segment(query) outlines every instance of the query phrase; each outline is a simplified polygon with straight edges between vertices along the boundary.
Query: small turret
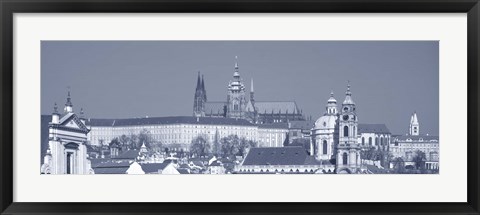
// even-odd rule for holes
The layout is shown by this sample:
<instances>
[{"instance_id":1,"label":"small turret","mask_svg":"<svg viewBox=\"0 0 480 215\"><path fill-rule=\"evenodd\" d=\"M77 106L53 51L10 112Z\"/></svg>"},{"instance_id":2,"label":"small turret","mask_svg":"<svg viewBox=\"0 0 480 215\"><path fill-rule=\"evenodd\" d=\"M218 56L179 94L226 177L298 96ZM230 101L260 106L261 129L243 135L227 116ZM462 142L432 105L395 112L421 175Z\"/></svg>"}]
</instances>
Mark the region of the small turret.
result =
<instances>
[{"instance_id":1,"label":"small turret","mask_svg":"<svg viewBox=\"0 0 480 215\"><path fill-rule=\"evenodd\" d=\"M80 109L80 113L79 117L81 121L85 126L86 122L86 119L83 108Z\"/></svg>"},{"instance_id":2,"label":"small turret","mask_svg":"<svg viewBox=\"0 0 480 215\"><path fill-rule=\"evenodd\" d=\"M73 111L73 105L71 101L70 90L68 90L67 101L65 105L64 112L67 113L72 113Z\"/></svg>"},{"instance_id":3,"label":"small turret","mask_svg":"<svg viewBox=\"0 0 480 215\"><path fill-rule=\"evenodd\" d=\"M326 110L326 115L336 115L337 113L337 102L335 98L334 99L334 94L332 90L330 96L330 97L327 102Z\"/></svg>"}]
</instances>

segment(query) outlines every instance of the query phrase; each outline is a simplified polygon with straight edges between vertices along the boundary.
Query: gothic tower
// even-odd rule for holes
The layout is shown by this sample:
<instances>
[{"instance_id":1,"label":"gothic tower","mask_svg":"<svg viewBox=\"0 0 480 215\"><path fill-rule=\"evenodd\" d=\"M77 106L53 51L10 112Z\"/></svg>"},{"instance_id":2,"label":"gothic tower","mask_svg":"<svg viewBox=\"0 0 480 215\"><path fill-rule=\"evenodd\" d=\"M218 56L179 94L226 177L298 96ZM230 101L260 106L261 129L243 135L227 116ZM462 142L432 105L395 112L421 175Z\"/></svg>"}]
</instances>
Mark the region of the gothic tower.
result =
<instances>
[{"instance_id":1,"label":"gothic tower","mask_svg":"<svg viewBox=\"0 0 480 215\"><path fill-rule=\"evenodd\" d=\"M360 147L357 141L358 120L356 112L356 106L354 102L351 97L350 84L348 84L346 94L345 100L342 104L342 108L339 117L339 142L336 148L336 173L356 173L359 168L361 163L360 156Z\"/></svg>"},{"instance_id":2,"label":"gothic tower","mask_svg":"<svg viewBox=\"0 0 480 215\"><path fill-rule=\"evenodd\" d=\"M411 119L409 129L409 134L413 136L418 136L419 134L419 123L417 117L416 112L414 112L411 117Z\"/></svg>"},{"instance_id":3,"label":"gothic tower","mask_svg":"<svg viewBox=\"0 0 480 215\"><path fill-rule=\"evenodd\" d=\"M197 83L194 97L193 116L198 117L204 117L205 115L205 105L207 97L206 98L206 93L203 76L203 74L201 79L200 77L200 72L198 72Z\"/></svg>"},{"instance_id":4,"label":"gothic tower","mask_svg":"<svg viewBox=\"0 0 480 215\"><path fill-rule=\"evenodd\" d=\"M227 89L227 117L232 118L245 118L245 111L247 103L247 101L245 97L245 87L240 77L238 64L239 63L235 62L235 68L233 77L233 81L230 81ZM237 61L237 55L235 58L236 58Z\"/></svg>"}]
</instances>

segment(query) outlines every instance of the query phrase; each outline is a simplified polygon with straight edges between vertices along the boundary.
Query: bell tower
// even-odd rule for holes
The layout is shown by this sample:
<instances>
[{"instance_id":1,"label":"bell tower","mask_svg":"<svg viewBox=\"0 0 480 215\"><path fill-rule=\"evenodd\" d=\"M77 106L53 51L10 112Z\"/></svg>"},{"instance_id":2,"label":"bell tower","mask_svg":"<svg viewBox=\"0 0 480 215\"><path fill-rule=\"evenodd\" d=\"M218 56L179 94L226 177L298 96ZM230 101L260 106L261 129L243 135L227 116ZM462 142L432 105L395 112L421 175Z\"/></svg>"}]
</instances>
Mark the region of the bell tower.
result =
<instances>
[{"instance_id":1,"label":"bell tower","mask_svg":"<svg viewBox=\"0 0 480 215\"><path fill-rule=\"evenodd\" d=\"M411 119L409 129L409 134L413 136L418 136L419 134L419 123L417 117L416 112L414 112L411 117Z\"/></svg>"},{"instance_id":2,"label":"bell tower","mask_svg":"<svg viewBox=\"0 0 480 215\"><path fill-rule=\"evenodd\" d=\"M336 148L337 153L336 160L336 173L355 173L359 168L361 163L360 156L360 147L357 141L358 120L356 112L356 106L354 101L352 100L349 82L347 86L346 96L341 108L339 116L339 143Z\"/></svg>"}]
</instances>

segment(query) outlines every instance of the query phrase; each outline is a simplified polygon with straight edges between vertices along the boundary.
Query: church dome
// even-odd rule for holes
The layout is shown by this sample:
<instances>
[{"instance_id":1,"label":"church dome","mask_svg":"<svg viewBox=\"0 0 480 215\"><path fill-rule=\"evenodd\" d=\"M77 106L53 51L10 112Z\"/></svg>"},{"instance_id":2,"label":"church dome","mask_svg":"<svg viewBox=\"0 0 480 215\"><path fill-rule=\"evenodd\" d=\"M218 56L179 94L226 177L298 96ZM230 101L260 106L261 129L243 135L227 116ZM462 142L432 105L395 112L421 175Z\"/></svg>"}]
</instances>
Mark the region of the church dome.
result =
<instances>
[{"instance_id":1,"label":"church dome","mask_svg":"<svg viewBox=\"0 0 480 215\"><path fill-rule=\"evenodd\" d=\"M331 129L335 128L337 119L337 116L333 115L325 115L318 118L315 123L315 129Z\"/></svg>"}]
</instances>

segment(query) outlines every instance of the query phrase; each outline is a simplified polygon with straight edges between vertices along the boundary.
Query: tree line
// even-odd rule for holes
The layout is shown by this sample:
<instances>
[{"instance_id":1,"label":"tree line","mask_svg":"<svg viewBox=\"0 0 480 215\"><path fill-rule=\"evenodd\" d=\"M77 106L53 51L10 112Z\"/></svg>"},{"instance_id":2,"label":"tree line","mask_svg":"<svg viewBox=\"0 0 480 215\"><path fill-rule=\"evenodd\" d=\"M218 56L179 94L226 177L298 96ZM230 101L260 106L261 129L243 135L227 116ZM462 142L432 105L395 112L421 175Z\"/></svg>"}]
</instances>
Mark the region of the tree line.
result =
<instances>
[{"instance_id":1,"label":"tree line","mask_svg":"<svg viewBox=\"0 0 480 215\"><path fill-rule=\"evenodd\" d=\"M216 136L212 144L209 143L204 135L199 135L191 141L190 150L191 155L197 157L212 155L221 157L228 158L235 156L245 156L250 148L257 146L257 142L243 138L240 138L236 135L232 135L219 139Z\"/></svg>"}]
</instances>

